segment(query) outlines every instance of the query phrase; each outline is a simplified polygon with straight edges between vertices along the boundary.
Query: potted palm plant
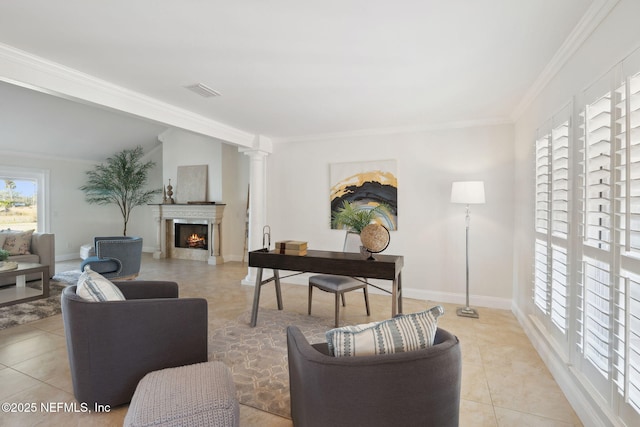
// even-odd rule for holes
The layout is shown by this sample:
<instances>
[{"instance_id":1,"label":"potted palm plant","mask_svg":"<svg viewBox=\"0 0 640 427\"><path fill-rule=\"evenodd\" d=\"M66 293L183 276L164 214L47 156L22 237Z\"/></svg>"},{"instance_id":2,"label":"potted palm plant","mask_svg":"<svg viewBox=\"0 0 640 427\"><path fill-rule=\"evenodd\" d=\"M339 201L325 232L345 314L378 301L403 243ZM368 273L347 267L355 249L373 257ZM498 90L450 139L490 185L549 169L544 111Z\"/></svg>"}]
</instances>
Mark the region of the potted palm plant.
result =
<instances>
[{"instance_id":1,"label":"potted palm plant","mask_svg":"<svg viewBox=\"0 0 640 427\"><path fill-rule=\"evenodd\" d=\"M342 207L332 213L332 223L336 229L345 228L350 232L360 234L364 228L371 223L374 219L382 214L384 206L380 205L371 208L369 207L362 207L344 200Z\"/></svg>"},{"instance_id":2,"label":"potted palm plant","mask_svg":"<svg viewBox=\"0 0 640 427\"><path fill-rule=\"evenodd\" d=\"M145 189L149 170L156 164L152 161L142 162L143 152L142 147L138 146L133 149L126 149L108 158L104 164L99 164L93 169L86 172L88 182L80 188L85 194L87 203L101 205L116 204L120 210L123 218L123 235L127 236L127 226L132 209L137 206L149 203L155 195L160 193L162 189Z\"/></svg>"},{"instance_id":3,"label":"potted palm plant","mask_svg":"<svg viewBox=\"0 0 640 427\"><path fill-rule=\"evenodd\" d=\"M366 255L367 251L365 247L361 244L360 234L365 227L373 222L378 216L382 216L385 208L383 204L374 207L368 206L360 206L354 203L344 201L342 206L332 213L332 223L335 228L343 228L347 230L344 248L348 251L355 251L358 247L361 254Z\"/></svg>"}]
</instances>

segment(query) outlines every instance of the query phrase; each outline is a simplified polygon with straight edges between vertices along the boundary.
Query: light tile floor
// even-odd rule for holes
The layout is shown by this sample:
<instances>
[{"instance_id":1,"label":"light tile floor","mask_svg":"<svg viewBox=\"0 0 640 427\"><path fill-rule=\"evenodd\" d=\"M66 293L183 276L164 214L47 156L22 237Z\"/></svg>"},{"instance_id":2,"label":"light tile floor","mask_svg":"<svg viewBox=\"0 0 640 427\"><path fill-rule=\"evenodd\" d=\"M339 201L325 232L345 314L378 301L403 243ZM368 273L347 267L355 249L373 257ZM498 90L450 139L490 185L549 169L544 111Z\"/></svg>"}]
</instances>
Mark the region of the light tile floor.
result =
<instances>
[{"instance_id":1,"label":"light tile floor","mask_svg":"<svg viewBox=\"0 0 640 427\"><path fill-rule=\"evenodd\" d=\"M480 319L459 318L455 314L455 305L443 304L446 312L439 325L458 336L462 345L463 363L461 426L581 426L581 423L511 312L504 310L479 308ZM0 426L121 426L127 410L126 406L112 409L109 413L76 413L63 410L44 412L39 409L40 402L74 403L61 315L0 331L0 402L22 404L35 402L39 405L35 413L0 413ZM236 318L251 307L254 287L239 285L248 268L236 262L212 267L202 262L181 260L155 260L145 254L140 279L176 280L179 284L181 296L208 298L210 328L223 321ZM347 293L347 306L341 310L341 322L353 324L388 318L390 314L390 297L371 294L371 318L366 317L361 292ZM290 420L241 405L241 426L291 427ZM307 311L307 287L284 284L283 289L284 309L303 313ZM333 318L333 295L314 292L314 315ZM404 313L419 311L435 303L404 298ZM272 286L264 286L260 306L275 308L275 294ZM57 271L78 269L79 260L56 264Z\"/></svg>"}]
</instances>

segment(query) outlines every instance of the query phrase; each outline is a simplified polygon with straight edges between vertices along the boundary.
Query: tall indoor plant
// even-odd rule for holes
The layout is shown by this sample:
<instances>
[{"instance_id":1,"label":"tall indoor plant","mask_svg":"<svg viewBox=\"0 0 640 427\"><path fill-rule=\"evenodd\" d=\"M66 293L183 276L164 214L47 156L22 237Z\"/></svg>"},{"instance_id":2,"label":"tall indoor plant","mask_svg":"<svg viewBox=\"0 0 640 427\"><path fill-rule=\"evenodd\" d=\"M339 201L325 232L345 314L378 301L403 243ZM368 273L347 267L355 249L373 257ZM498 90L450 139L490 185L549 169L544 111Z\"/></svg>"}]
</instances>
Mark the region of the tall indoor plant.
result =
<instances>
[{"instance_id":1,"label":"tall indoor plant","mask_svg":"<svg viewBox=\"0 0 640 427\"><path fill-rule=\"evenodd\" d=\"M79 188L85 192L86 201L91 204L105 205L116 204L119 208L123 217L123 235L127 236L127 226L132 208L151 202L153 196L160 193L162 189L145 190L149 170L155 166L153 161L142 162L143 150L140 145L135 148L123 150L108 158L104 164L100 164L93 169L86 172L87 176L87 183Z\"/></svg>"}]
</instances>

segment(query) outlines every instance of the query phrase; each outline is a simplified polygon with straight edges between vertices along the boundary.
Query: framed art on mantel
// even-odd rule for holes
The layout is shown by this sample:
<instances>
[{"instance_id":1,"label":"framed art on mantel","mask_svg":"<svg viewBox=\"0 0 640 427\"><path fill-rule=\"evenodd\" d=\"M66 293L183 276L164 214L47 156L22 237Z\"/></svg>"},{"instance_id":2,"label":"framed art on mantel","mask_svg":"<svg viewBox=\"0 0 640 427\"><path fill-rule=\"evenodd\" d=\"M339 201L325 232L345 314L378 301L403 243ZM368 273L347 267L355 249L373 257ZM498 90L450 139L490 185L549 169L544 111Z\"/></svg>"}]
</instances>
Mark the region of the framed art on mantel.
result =
<instances>
[{"instance_id":1,"label":"framed art on mantel","mask_svg":"<svg viewBox=\"0 0 640 427\"><path fill-rule=\"evenodd\" d=\"M365 209L372 209L380 205L384 206L377 221L391 230L397 230L398 225L397 220L397 190L398 186L396 177L397 169L396 160L381 160L377 161L335 163L330 165L330 191L331 215L344 205L345 201ZM331 228L337 228L332 223Z\"/></svg>"}]
</instances>

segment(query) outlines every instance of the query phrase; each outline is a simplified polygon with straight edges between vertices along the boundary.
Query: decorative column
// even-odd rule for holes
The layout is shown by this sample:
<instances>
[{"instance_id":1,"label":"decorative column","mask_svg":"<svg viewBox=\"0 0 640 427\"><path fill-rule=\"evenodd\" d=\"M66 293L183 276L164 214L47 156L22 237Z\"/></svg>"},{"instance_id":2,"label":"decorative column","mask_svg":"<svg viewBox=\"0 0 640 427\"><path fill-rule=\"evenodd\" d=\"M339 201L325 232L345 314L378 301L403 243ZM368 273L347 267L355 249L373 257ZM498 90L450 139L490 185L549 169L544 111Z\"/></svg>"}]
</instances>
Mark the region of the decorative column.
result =
<instances>
[{"instance_id":1,"label":"decorative column","mask_svg":"<svg viewBox=\"0 0 640 427\"><path fill-rule=\"evenodd\" d=\"M249 206L249 223L248 250L251 251L259 249L263 247L263 229L266 224L266 158L269 153L265 151L257 149L244 151L244 153L250 157L250 183ZM256 272L254 268L248 268L248 274L242 282L244 284L255 285Z\"/></svg>"},{"instance_id":2,"label":"decorative column","mask_svg":"<svg viewBox=\"0 0 640 427\"><path fill-rule=\"evenodd\" d=\"M155 259L159 259L166 258L166 254L165 250L166 246L165 242L163 240L166 238L165 221L163 218L162 205L152 205L151 210L152 208L153 217L157 224L156 247L154 248L153 257Z\"/></svg>"}]
</instances>

